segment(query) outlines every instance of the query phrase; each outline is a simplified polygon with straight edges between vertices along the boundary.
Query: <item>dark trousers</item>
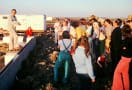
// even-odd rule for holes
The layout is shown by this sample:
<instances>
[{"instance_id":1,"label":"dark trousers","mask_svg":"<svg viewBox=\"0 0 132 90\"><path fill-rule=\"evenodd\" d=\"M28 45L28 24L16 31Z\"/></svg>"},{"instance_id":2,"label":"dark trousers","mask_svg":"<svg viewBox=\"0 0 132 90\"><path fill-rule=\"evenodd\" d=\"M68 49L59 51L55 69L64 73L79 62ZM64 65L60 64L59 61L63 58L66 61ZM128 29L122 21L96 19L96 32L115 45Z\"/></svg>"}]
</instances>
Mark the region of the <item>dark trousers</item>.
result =
<instances>
[{"instance_id":1,"label":"dark trousers","mask_svg":"<svg viewBox=\"0 0 132 90\"><path fill-rule=\"evenodd\" d=\"M80 85L79 85L77 90L90 90L91 86L91 80L87 74L77 74L78 77L80 82Z\"/></svg>"},{"instance_id":2,"label":"dark trousers","mask_svg":"<svg viewBox=\"0 0 132 90\"><path fill-rule=\"evenodd\" d=\"M111 54L112 64L112 72L114 75L114 71L118 63L121 58L121 55L119 50L111 50Z\"/></svg>"},{"instance_id":3,"label":"dark trousers","mask_svg":"<svg viewBox=\"0 0 132 90\"><path fill-rule=\"evenodd\" d=\"M105 40L100 40L99 47L99 52L100 50L99 55L100 55L104 54L105 46Z\"/></svg>"},{"instance_id":4,"label":"dark trousers","mask_svg":"<svg viewBox=\"0 0 132 90\"><path fill-rule=\"evenodd\" d=\"M94 38L96 39L93 39L93 51L95 55L95 60L97 60L99 56L99 51L100 53L99 48L99 43L100 43L98 38Z\"/></svg>"}]
</instances>

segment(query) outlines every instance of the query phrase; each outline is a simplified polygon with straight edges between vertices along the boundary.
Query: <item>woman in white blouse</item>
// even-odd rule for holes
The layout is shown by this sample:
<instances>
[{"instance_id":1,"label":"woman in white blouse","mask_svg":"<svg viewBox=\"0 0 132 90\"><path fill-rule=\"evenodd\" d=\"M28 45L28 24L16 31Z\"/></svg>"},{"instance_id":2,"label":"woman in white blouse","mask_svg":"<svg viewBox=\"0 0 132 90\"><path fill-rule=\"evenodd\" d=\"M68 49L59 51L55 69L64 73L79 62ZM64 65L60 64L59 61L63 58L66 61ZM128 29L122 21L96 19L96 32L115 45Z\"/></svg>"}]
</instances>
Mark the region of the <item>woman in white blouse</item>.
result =
<instances>
[{"instance_id":1,"label":"woman in white blouse","mask_svg":"<svg viewBox=\"0 0 132 90\"><path fill-rule=\"evenodd\" d=\"M84 36L80 38L78 42L78 45L75 51L75 54L73 55L73 59L75 66L77 75L80 81L80 86L79 90L88 90L89 88L88 81L90 76L91 82L95 82L95 77L94 75L92 63L90 54L89 53L88 41L87 37Z\"/></svg>"}]
</instances>

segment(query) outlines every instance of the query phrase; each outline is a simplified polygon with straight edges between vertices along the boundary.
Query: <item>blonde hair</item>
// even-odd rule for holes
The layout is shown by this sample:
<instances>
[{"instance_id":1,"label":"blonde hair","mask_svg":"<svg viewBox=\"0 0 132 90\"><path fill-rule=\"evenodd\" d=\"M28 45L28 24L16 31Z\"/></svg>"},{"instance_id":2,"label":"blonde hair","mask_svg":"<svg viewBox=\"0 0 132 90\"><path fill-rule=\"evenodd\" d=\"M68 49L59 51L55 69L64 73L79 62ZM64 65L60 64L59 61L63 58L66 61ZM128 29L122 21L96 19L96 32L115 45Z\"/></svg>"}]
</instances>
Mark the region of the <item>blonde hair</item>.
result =
<instances>
[{"instance_id":1,"label":"blonde hair","mask_svg":"<svg viewBox=\"0 0 132 90\"><path fill-rule=\"evenodd\" d=\"M98 22L94 22L93 25L93 29L95 30L99 30L99 23Z\"/></svg>"}]
</instances>

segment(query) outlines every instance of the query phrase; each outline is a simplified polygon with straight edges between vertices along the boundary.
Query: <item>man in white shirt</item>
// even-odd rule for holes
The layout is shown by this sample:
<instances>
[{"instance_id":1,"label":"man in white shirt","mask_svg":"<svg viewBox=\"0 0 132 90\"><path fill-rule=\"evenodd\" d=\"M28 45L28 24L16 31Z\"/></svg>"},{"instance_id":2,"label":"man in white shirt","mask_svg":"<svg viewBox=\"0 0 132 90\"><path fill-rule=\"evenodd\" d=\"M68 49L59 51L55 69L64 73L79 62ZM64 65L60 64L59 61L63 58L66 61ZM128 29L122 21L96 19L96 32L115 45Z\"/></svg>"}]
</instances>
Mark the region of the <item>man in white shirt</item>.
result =
<instances>
[{"instance_id":1,"label":"man in white shirt","mask_svg":"<svg viewBox=\"0 0 132 90\"><path fill-rule=\"evenodd\" d=\"M105 29L104 27L104 29L106 37L105 44L105 49L108 54L109 52L109 46L110 48L109 44L111 40L111 35L113 30L113 26L111 24L112 22L108 19L107 18L104 22Z\"/></svg>"},{"instance_id":2,"label":"man in white shirt","mask_svg":"<svg viewBox=\"0 0 132 90\"><path fill-rule=\"evenodd\" d=\"M54 25L55 37L55 43L57 43L58 39L58 32L61 26L60 21L59 17L58 19L57 17L55 24Z\"/></svg>"},{"instance_id":3,"label":"man in white shirt","mask_svg":"<svg viewBox=\"0 0 132 90\"><path fill-rule=\"evenodd\" d=\"M16 31L16 26L19 25L21 24L17 21L17 20L16 16L15 16L17 12L16 9L12 9L11 12L11 14L8 18L8 28L10 36L9 49L9 51L16 50L18 49L18 37Z\"/></svg>"}]
</instances>

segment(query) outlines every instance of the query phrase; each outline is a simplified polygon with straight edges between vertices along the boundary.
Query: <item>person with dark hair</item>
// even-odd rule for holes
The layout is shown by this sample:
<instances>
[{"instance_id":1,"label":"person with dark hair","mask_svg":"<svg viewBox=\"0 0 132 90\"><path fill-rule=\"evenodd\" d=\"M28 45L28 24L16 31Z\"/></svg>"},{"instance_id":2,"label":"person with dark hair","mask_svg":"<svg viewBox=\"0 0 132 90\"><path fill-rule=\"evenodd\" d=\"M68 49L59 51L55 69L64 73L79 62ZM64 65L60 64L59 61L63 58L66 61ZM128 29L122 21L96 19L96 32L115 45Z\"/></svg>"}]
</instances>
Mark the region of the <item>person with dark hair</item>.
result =
<instances>
[{"instance_id":1,"label":"person with dark hair","mask_svg":"<svg viewBox=\"0 0 132 90\"><path fill-rule=\"evenodd\" d=\"M132 31L132 20L127 20L126 22L131 28Z\"/></svg>"},{"instance_id":2,"label":"person with dark hair","mask_svg":"<svg viewBox=\"0 0 132 90\"><path fill-rule=\"evenodd\" d=\"M95 18L91 18L89 21L92 23L99 21L94 17Z\"/></svg>"},{"instance_id":3,"label":"person with dark hair","mask_svg":"<svg viewBox=\"0 0 132 90\"><path fill-rule=\"evenodd\" d=\"M60 49L60 51L56 62L54 68L54 79L55 83L58 83L59 81L58 77L59 79L58 75L59 76L58 74L61 72L58 71L60 67L64 67L64 74L63 78L62 83L65 84L68 82L69 77L69 73L70 65L69 67L71 60L71 56L69 52L71 50L72 44L72 40L70 39L70 35L68 31L64 31L62 35L62 37L63 39L58 41L58 45Z\"/></svg>"},{"instance_id":4,"label":"person with dark hair","mask_svg":"<svg viewBox=\"0 0 132 90\"><path fill-rule=\"evenodd\" d=\"M76 28L75 23L76 22L71 22L70 33L70 35L74 42L76 38L76 33L75 26Z\"/></svg>"},{"instance_id":5,"label":"person with dark hair","mask_svg":"<svg viewBox=\"0 0 132 90\"><path fill-rule=\"evenodd\" d=\"M70 28L68 26L68 21L63 21L63 25L62 23L63 27L62 25L62 31L69 31L70 33Z\"/></svg>"},{"instance_id":6,"label":"person with dark hair","mask_svg":"<svg viewBox=\"0 0 132 90\"><path fill-rule=\"evenodd\" d=\"M121 52L120 50L121 54L121 59L118 64L115 70L113 80L112 90L130 90L130 86L129 71L129 66L131 61L132 63L132 40L131 33L131 29L129 25L124 25L121 30L122 30L123 42L122 40L121 48Z\"/></svg>"},{"instance_id":7,"label":"person with dark hair","mask_svg":"<svg viewBox=\"0 0 132 90\"><path fill-rule=\"evenodd\" d=\"M100 50L99 54L100 56L104 54L105 52L105 38L104 27L104 23L100 22L99 22L99 28L100 26L99 33L99 52Z\"/></svg>"},{"instance_id":8,"label":"person with dark hair","mask_svg":"<svg viewBox=\"0 0 132 90\"><path fill-rule=\"evenodd\" d=\"M80 20L80 27L84 29L85 31L86 29L86 19L82 18Z\"/></svg>"},{"instance_id":9,"label":"person with dark hair","mask_svg":"<svg viewBox=\"0 0 132 90\"><path fill-rule=\"evenodd\" d=\"M87 28L86 33L88 38L89 46L90 50L89 51L91 55L91 57L95 57L94 54L93 49L94 51L93 47L92 36L92 24L89 22L87 22L86 26Z\"/></svg>"},{"instance_id":10,"label":"person with dark hair","mask_svg":"<svg viewBox=\"0 0 132 90\"><path fill-rule=\"evenodd\" d=\"M111 36L113 29L112 23L110 19L105 19L104 24L104 29L106 38L105 41L105 50L108 54L110 52L109 47L110 49L110 45L109 45L111 40Z\"/></svg>"},{"instance_id":11,"label":"person with dark hair","mask_svg":"<svg viewBox=\"0 0 132 90\"><path fill-rule=\"evenodd\" d=\"M115 22L119 25L120 29L121 28L122 22L122 20L118 18Z\"/></svg>"},{"instance_id":12,"label":"person with dark hair","mask_svg":"<svg viewBox=\"0 0 132 90\"><path fill-rule=\"evenodd\" d=\"M73 22L72 21L71 25L76 31L76 39L79 40L81 36L87 35L86 34L86 30L79 25L79 22L75 22L77 21Z\"/></svg>"},{"instance_id":13,"label":"person with dark hair","mask_svg":"<svg viewBox=\"0 0 132 90\"><path fill-rule=\"evenodd\" d=\"M95 81L95 76L93 71L93 67L91 57L89 53L89 49L88 40L86 36L82 36L78 41L78 43L77 47L75 51L75 54L73 56L73 60L75 65L76 71L76 73L80 81L80 83L79 90L89 90L90 87L89 78L92 80L90 81L94 83Z\"/></svg>"},{"instance_id":14,"label":"person with dark hair","mask_svg":"<svg viewBox=\"0 0 132 90\"><path fill-rule=\"evenodd\" d=\"M121 51L120 53L121 49L121 45L122 37L120 25L121 25L120 20L116 19L118 20L114 20L113 23L114 29L111 35L110 49L111 53L112 65L112 73L113 75L116 66L118 62L121 58Z\"/></svg>"},{"instance_id":15,"label":"person with dark hair","mask_svg":"<svg viewBox=\"0 0 132 90\"><path fill-rule=\"evenodd\" d=\"M68 22L68 27L70 30L71 24L71 20L68 18L66 18L63 20Z\"/></svg>"},{"instance_id":16,"label":"person with dark hair","mask_svg":"<svg viewBox=\"0 0 132 90\"><path fill-rule=\"evenodd\" d=\"M96 63L98 56L99 58L100 53L99 48L99 37L100 31L100 27L98 22L94 22L93 25L93 33L92 37L93 47L93 52L95 55L95 60L94 60Z\"/></svg>"},{"instance_id":17,"label":"person with dark hair","mask_svg":"<svg viewBox=\"0 0 132 90\"><path fill-rule=\"evenodd\" d=\"M9 49L9 51L18 50L19 49L18 46L18 36L16 30L16 26L20 25L20 24L17 20L16 16L15 16L17 12L16 9L12 9L11 12L11 14L8 18L8 28L10 36Z\"/></svg>"}]
</instances>

